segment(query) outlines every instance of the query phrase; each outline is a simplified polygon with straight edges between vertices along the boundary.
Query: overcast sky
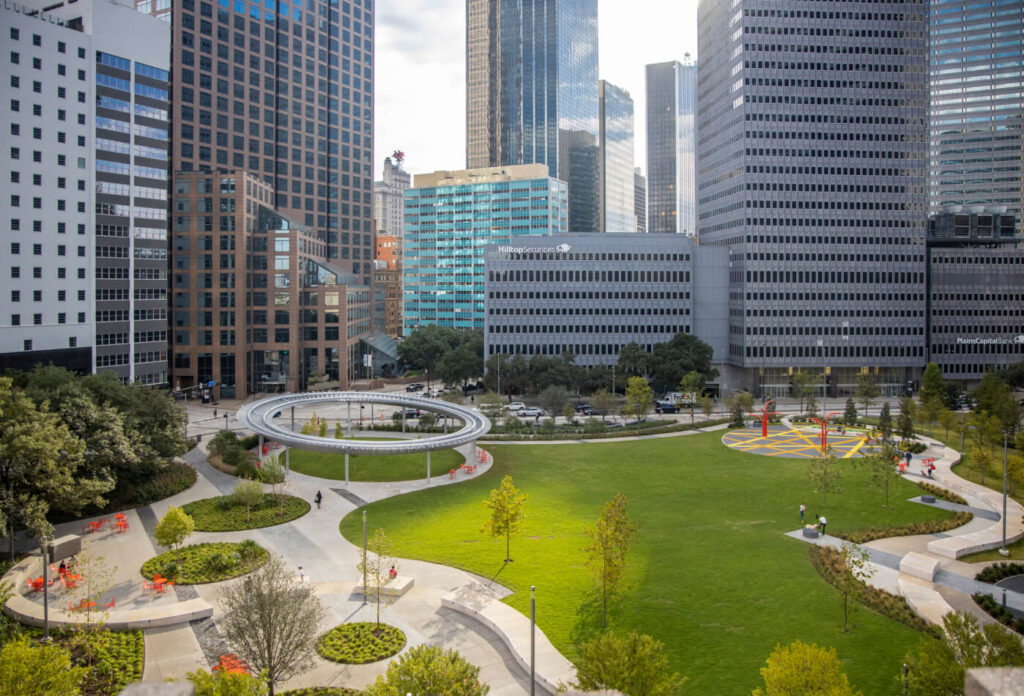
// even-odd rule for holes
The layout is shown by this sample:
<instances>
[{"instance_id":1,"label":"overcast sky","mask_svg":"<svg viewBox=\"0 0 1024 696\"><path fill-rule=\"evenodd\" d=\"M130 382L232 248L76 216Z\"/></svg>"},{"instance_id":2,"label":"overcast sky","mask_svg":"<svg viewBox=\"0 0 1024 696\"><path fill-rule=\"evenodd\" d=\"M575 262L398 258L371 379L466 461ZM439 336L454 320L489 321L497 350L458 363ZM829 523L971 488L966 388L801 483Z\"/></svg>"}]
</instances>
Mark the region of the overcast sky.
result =
<instances>
[{"instance_id":1,"label":"overcast sky","mask_svg":"<svg viewBox=\"0 0 1024 696\"><path fill-rule=\"evenodd\" d=\"M398 148L406 153L406 170L417 173L446 169L459 169L465 167L465 0L376 0L376 30L375 177L379 179L383 158ZM649 63L681 59L688 52L695 57L697 51L696 0L599 0L600 77L629 91L634 101L636 163L646 170L644 148L644 66Z\"/></svg>"}]
</instances>

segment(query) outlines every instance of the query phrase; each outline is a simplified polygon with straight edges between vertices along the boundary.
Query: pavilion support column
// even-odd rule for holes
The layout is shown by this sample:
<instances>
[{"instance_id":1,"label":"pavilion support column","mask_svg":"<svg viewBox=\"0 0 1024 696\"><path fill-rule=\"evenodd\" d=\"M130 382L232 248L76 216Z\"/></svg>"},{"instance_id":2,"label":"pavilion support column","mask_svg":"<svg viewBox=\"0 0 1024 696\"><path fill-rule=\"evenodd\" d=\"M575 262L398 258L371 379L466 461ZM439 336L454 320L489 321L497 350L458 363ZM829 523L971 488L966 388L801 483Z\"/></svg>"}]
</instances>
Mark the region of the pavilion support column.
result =
<instances>
[{"instance_id":1,"label":"pavilion support column","mask_svg":"<svg viewBox=\"0 0 1024 696\"><path fill-rule=\"evenodd\" d=\"M345 454L345 483L348 484L349 482L349 454L347 451Z\"/></svg>"},{"instance_id":2,"label":"pavilion support column","mask_svg":"<svg viewBox=\"0 0 1024 696\"><path fill-rule=\"evenodd\" d=\"M263 451L264 437L261 432L258 437L257 461L261 464L263 460L262 455Z\"/></svg>"},{"instance_id":3,"label":"pavilion support column","mask_svg":"<svg viewBox=\"0 0 1024 696\"><path fill-rule=\"evenodd\" d=\"M429 449L426 453L427 475L427 483L429 487L431 480L431 453Z\"/></svg>"}]
</instances>

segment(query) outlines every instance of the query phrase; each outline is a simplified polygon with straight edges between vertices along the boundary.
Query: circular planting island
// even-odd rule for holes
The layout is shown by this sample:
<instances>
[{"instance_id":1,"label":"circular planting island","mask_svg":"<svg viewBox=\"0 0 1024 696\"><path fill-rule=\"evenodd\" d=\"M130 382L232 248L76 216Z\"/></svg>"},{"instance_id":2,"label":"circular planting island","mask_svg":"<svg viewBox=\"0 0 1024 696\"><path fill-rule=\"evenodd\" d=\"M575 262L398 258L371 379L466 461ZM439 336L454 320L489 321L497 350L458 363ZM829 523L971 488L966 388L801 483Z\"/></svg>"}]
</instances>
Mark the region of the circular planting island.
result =
<instances>
[{"instance_id":1,"label":"circular planting island","mask_svg":"<svg viewBox=\"0 0 1024 696\"><path fill-rule=\"evenodd\" d=\"M373 622L358 622L339 625L327 632L318 640L316 648L318 653L326 659L336 662L348 664L364 664L379 661L395 655L403 649L406 643L405 634L398 628L385 624L377 624Z\"/></svg>"},{"instance_id":2,"label":"circular planting island","mask_svg":"<svg viewBox=\"0 0 1024 696\"><path fill-rule=\"evenodd\" d=\"M424 476L426 453L384 454L358 455L350 457L349 474L351 481L379 482L404 481L420 479ZM290 453L291 470L310 476L336 480L345 480L345 460L344 455L294 449ZM451 469L457 469L465 463L465 458L455 450L448 449L432 452L432 466L435 474L445 474ZM391 438L361 438L360 441L397 441Z\"/></svg>"},{"instance_id":3,"label":"circular planting island","mask_svg":"<svg viewBox=\"0 0 1024 696\"><path fill-rule=\"evenodd\" d=\"M248 574L263 565L269 558L268 552L254 542L247 540L239 543L223 542L206 543L186 546L177 551L173 549L147 560L141 568L142 575L148 579L153 579L156 573L168 578L174 578L176 584L182 585L211 583L226 580ZM175 574L173 567L180 553L180 563Z\"/></svg>"},{"instance_id":4,"label":"circular planting island","mask_svg":"<svg viewBox=\"0 0 1024 696\"><path fill-rule=\"evenodd\" d=\"M182 510L193 518L195 525L195 531L214 532L238 531L272 526L289 522L302 516L310 510L310 504L301 498L285 495L277 496L267 493L262 503L247 510L246 505L237 503L231 495L198 500L182 506Z\"/></svg>"}]
</instances>

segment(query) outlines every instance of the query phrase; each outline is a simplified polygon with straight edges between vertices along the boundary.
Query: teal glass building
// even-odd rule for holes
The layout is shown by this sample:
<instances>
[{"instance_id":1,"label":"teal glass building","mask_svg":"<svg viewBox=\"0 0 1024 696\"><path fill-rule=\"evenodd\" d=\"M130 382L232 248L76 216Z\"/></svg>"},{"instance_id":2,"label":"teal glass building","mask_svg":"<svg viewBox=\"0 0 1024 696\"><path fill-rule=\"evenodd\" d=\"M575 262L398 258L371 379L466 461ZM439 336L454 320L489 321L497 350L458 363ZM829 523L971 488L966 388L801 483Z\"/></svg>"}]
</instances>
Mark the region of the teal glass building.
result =
<instances>
[{"instance_id":1,"label":"teal glass building","mask_svg":"<svg viewBox=\"0 0 1024 696\"><path fill-rule=\"evenodd\" d=\"M415 175L414 187L404 193L403 335L407 335L417 327L433 324L461 329L483 329L485 317L485 282L484 253L489 244L514 246L517 237L563 234L568 231L568 199L566 183L549 176L546 164L531 164Z\"/></svg>"}]
</instances>

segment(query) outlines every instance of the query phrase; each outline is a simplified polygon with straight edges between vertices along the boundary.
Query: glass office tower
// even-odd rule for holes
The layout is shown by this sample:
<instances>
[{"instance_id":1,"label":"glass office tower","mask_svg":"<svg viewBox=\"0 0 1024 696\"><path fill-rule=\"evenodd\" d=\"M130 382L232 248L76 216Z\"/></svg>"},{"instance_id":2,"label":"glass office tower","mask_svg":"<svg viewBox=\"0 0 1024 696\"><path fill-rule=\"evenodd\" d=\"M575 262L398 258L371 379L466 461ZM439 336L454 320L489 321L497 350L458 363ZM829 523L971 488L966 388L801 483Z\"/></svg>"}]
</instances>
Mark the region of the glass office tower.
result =
<instances>
[{"instance_id":1,"label":"glass office tower","mask_svg":"<svg viewBox=\"0 0 1024 696\"><path fill-rule=\"evenodd\" d=\"M601 232L621 233L636 232L635 201L633 102L627 91L602 80L600 84L600 196Z\"/></svg>"},{"instance_id":2,"label":"glass office tower","mask_svg":"<svg viewBox=\"0 0 1024 696\"><path fill-rule=\"evenodd\" d=\"M930 209L933 214L950 204L973 206L1003 206L1020 220L1024 203L1024 3L1017 0L932 0L929 5L930 144L931 148L930 185Z\"/></svg>"},{"instance_id":3,"label":"glass office tower","mask_svg":"<svg viewBox=\"0 0 1024 696\"><path fill-rule=\"evenodd\" d=\"M696 232L696 195L695 172L696 137L696 96L697 66L671 62L646 65L648 202L649 218L648 230L653 233L680 233L693 237Z\"/></svg>"},{"instance_id":4,"label":"glass office tower","mask_svg":"<svg viewBox=\"0 0 1024 696\"><path fill-rule=\"evenodd\" d=\"M599 224L599 195L598 12L596 0L467 0L467 161L473 165L497 166L537 163L547 164L550 175L568 183L570 228L575 231L597 231Z\"/></svg>"}]
</instances>

